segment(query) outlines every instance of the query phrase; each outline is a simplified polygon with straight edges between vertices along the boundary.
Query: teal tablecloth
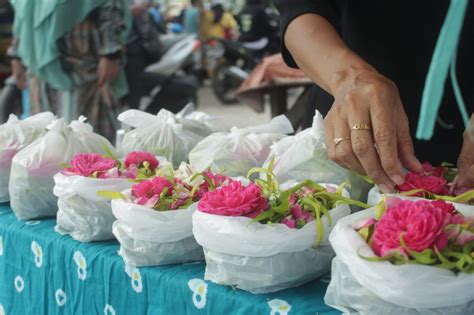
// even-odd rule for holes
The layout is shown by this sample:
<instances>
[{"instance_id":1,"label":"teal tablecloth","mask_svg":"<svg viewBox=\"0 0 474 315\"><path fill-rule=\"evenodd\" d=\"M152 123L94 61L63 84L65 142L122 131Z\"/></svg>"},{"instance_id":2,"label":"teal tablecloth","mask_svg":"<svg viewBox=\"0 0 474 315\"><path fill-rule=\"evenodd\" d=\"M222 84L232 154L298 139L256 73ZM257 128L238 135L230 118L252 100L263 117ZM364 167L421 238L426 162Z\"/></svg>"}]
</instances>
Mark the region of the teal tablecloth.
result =
<instances>
[{"instance_id":1,"label":"teal tablecloth","mask_svg":"<svg viewBox=\"0 0 474 315\"><path fill-rule=\"evenodd\" d=\"M242 291L204 281L204 262L199 263L148 268L125 268L123 261L117 253L119 245L116 241L87 244L80 243L67 236L62 236L54 232L55 220L51 219L23 222L17 220L7 204L0 204L0 315L81 314L129 315L148 314L269 314L273 315L298 314L340 314L324 304L323 299L328 279L317 280L301 287L265 295L255 295Z\"/></svg>"}]
</instances>

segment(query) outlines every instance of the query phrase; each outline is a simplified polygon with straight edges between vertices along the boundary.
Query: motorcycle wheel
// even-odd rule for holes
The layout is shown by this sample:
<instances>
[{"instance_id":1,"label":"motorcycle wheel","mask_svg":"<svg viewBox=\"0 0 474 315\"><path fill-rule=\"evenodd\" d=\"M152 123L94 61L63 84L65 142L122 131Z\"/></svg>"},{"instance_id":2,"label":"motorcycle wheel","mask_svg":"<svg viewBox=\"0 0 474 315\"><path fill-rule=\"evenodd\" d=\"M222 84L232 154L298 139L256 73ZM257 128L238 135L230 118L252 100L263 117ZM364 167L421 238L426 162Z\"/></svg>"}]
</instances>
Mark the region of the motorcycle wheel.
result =
<instances>
[{"instance_id":1,"label":"motorcycle wheel","mask_svg":"<svg viewBox=\"0 0 474 315\"><path fill-rule=\"evenodd\" d=\"M235 93L240 86L243 81L229 74L229 70L233 65L226 62L218 64L215 70L212 83L212 86L215 94L221 103L228 105L234 104L238 102L235 96Z\"/></svg>"}]
</instances>

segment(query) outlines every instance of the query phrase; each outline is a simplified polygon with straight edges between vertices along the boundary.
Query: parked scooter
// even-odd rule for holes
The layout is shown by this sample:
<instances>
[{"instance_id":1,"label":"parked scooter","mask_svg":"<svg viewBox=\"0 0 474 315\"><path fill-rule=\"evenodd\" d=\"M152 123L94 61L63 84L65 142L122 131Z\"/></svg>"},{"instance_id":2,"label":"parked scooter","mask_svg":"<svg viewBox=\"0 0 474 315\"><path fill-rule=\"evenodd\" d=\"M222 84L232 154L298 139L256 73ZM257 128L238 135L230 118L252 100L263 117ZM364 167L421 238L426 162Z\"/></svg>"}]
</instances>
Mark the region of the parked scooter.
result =
<instances>
[{"instance_id":1,"label":"parked scooter","mask_svg":"<svg viewBox=\"0 0 474 315\"><path fill-rule=\"evenodd\" d=\"M231 104L236 103L235 93L242 83L256 66L264 57L278 52L280 46L276 43L279 39L276 37L259 43L246 44L241 42L219 39L218 40L224 49L224 53L218 62L215 68L212 85L216 97L224 104Z\"/></svg>"},{"instance_id":2,"label":"parked scooter","mask_svg":"<svg viewBox=\"0 0 474 315\"><path fill-rule=\"evenodd\" d=\"M199 43L195 35L184 34L186 35L166 35L161 37L164 53L158 62L148 66L145 70L144 79L144 91L145 95L142 99L140 109L150 113L157 113L161 108L165 108L175 113L179 112L183 107L189 103L198 104L198 99L197 92L200 85L197 77L194 73L195 69L195 62L192 54L199 48Z\"/></svg>"}]
</instances>

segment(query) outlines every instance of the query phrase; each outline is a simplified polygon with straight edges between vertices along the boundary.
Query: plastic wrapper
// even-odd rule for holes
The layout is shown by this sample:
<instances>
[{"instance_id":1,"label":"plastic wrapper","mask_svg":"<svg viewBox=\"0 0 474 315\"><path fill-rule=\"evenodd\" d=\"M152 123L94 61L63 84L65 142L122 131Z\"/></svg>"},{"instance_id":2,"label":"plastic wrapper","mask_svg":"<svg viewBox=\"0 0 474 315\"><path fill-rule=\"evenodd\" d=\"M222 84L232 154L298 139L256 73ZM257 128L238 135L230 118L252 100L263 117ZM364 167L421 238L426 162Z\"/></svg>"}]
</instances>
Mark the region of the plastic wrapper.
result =
<instances>
[{"instance_id":1,"label":"plastic wrapper","mask_svg":"<svg viewBox=\"0 0 474 315\"><path fill-rule=\"evenodd\" d=\"M199 261L203 259L203 251L201 246L195 241L192 231L192 215L196 208L196 204L192 205L187 209L164 211L158 211L135 204L127 200L117 199L112 201L112 210L114 215L117 219L113 226L113 233L121 245L119 252L127 265L139 267L144 266L151 266ZM125 193L128 197L131 191L126 191Z\"/></svg>"},{"instance_id":2,"label":"plastic wrapper","mask_svg":"<svg viewBox=\"0 0 474 315\"><path fill-rule=\"evenodd\" d=\"M380 189L376 186L369 191L367 200L367 204L373 206L377 204L382 201L384 196L391 197L396 197L401 199L412 200L418 200L423 199L425 198L417 197L405 196L397 194L384 194L379 190ZM474 206L472 205L458 203L450 202L455 205L456 209L466 211L472 211L474 214Z\"/></svg>"},{"instance_id":3,"label":"plastic wrapper","mask_svg":"<svg viewBox=\"0 0 474 315\"><path fill-rule=\"evenodd\" d=\"M118 116L119 121L136 129L134 129L126 133L118 149L121 156L133 151L147 151L166 158L177 168L181 162L188 160L188 154L200 140L209 135L214 131L210 126L210 120L208 116L204 114L200 115L196 113L191 116L181 113L176 115L162 108L157 115L153 115L137 110L129 110L123 113Z\"/></svg>"},{"instance_id":4,"label":"plastic wrapper","mask_svg":"<svg viewBox=\"0 0 474 315\"><path fill-rule=\"evenodd\" d=\"M64 163L69 163L76 153L95 153L106 154L106 148L113 153L115 151L107 139L93 132L92 126L85 123L85 118L81 117L78 121L73 121L68 127L62 119L56 120L47 127L48 131L45 136L37 140L18 153L13 159L9 187L11 207L18 219L23 220L57 215L57 197L53 194L54 182L53 176L62 169Z\"/></svg>"},{"instance_id":5,"label":"plastic wrapper","mask_svg":"<svg viewBox=\"0 0 474 315\"><path fill-rule=\"evenodd\" d=\"M263 167L268 167L271 160L275 158L274 163L273 173L281 183L291 180L301 181L306 179L310 179L317 182L333 183L338 185L348 179L351 183L352 187L350 190L351 197L362 201L366 198L370 185L355 173L345 169L330 160L326 149L323 118L321 114L316 111L311 128L306 129L294 136L285 137L271 147L271 151Z\"/></svg>"},{"instance_id":6,"label":"plastic wrapper","mask_svg":"<svg viewBox=\"0 0 474 315\"><path fill-rule=\"evenodd\" d=\"M350 213L350 208L346 205L340 205L330 211L333 224L329 226L326 216L322 217L324 232L323 240L318 248L312 248L316 242L318 234L315 221L310 222L300 229L292 229L282 224L261 224L245 217L231 217L208 214L196 211L193 216L193 232L197 242L203 246L207 265L204 279L220 284L232 286L258 294L272 292L300 285L321 276L330 270L331 260L334 255L328 243L328 236L334 223Z\"/></svg>"},{"instance_id":7,"label":"plastic wrapper","mask_svg":"<svg viewBox=\"0 0 474 315\"><path fill-rule=\"evenodd\" d=\"M259 126L244 128L240 129L235 127L228 133L222 132L213 134L198 143L194 149L190 152L189 157L190 164L194 166L199 172L209 169L214 172L222 173L228 176L246 176L248 171L254 167L260 167L268 157L271 145L294 131L290 122L285 116L277 116L270 123Z\"/></svg>"},{"instance_id":8,"label":"plastic wrapper","mask_svg":"<svg viewBox=\"0 0 474 315\"><path fill-rule=\"evenodd\" d=\"M474 305L474 274L458 273L436 267L412 264L396 265L386 262L371 262L359 256L371 257L376 256L365 241L353 228L354 224L374 216L373 209L368 209L341 219L332 230L329 240L336 253L337 257L333 265L332 278L325 299L325 303L342 311L351 312L360 312L364 314L472 314ZM465 216L474 216L474 210L467 208L459 208L457 203L455 208Z\"/></svg>"},{"instance_id":9,"label":"plastic wrapper","mask_svg":"<svg viewBox=\"0 0 474 315\"><path fill-rule=\"evenodd\" d=\"M459 315L474 314L474 300L466 304L434 308L409 308L386 301L379 297L363 286L355 279L347 265L341 262L340 258L334 257L332 264L332 278L325 297L325 303L340 310L346 314L352 314L371 315L375 314L392 315L442 315L446 314L453 315ZM419 285L417 289L424 290Z\"/></svg>"},{"instance_id":10,"label":"plastic wrapper","mask_svg":"<svg viewBox=\"0 0 474 315\"><path fill-rule=\"evenodd\" d=\"M70 176L59 173L54 176L55 185L53 192L58 198L57 225L54 230L61 234L69 234L73 238L82 242L100 241L113 239L112 228L115 218L112 212L111 201L98 195L98 191L122 191L130 188L134 184L129 180L125 178L102 179L90 178L76 175Z\"/></svg>"},{"instance_id":11,"label":"plastic wrapper","mask_svg":"<svg viewBox=\"0 0 474 315\"><path fill-rule=\"evenodd\" d=\"M0 203L9 201L9 196L8 187L12 160L15 155L21 150L37 139L43 136L46 132L46 127L56 118L51 112L45 112L29 117L24 120L19 120L17 116L10 114L8 121L4 124L0 125Z\"/></svg>"}]
</instances>

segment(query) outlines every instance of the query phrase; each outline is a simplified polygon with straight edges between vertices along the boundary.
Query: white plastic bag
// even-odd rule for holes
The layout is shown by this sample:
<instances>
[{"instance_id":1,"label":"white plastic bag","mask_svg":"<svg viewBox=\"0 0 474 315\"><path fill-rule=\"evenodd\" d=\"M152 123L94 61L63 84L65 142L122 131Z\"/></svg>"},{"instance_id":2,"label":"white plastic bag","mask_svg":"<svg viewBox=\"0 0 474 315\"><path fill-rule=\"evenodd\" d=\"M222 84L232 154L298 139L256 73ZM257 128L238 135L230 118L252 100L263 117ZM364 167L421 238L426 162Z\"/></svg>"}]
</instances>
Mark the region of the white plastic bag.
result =
<instances>
[{"instance_id":1,"label":"white plastic bag","mask_svg":"<svg viewBox=\"0 0 474 315\"><path fill-rule=\"evenodd\" d=\"M431 266L415 265L406 264L397 266L387 262L373 262L362 259L360 255L368 257L376 256L365 241L353 228L354 224L374 216L373 209L368 209L344 218L339 221L331 233L329 240L335 251L338 259L334 264L333 275L325 300L327 304L344 311L353 308L360 312L367 314L472 314L474 297L474 274L456 273L451 271ZM357 293L340 286L355 282L362 287ZM474 210L459 207L455 204L456 209L466 216L474 216ZM350 294L360 294L352 306L345 303L354 301ZM465 313L464 310L471 310Z\"/></svg>"},{"instance_id":2,"label":"white plastic bag","mask_svg":"<svg viewBox=\"0 0 474 315\"><path fill-rule=\"evenodd\" d=\"M5 202L9 201L8 185L10 176L11 165L13 157L22 149L46 133L46 128L56 117L50 112L44 112L29 117L24 120L19 120L17 116L10 114L8 121L4 124L0 125L0 202Z\"/></svg>"},{"instance_id":3,"label":"white plastic bag","mask_svg":"<svg viewBox=\"0 0 474 315\"><path fill-rule=\"evenodd\" d=\"M116 199L112 201L112 211L117 220L113 225L113 233L121 245L119 253L122 257L126 265L135 266L151 266L182 263L203 260L203 252L202 248L196 241L193 236L192 229L192 215L196 208L196 203L187 209L164 211L158 211L135 204L127 200ZM130 191L125 191L125 196L130 196Z\"/></svg>"},{"instance_id":4,"label":"white plastic bag","mask_svg":"<svg viewBox=\"0 0 474 315\"><path fill-rule=\"evenodd\" d=\"M291 124L287 118L283 115L274 118L270 123L264 125L240 129L235 127L228 133L215 133L207 137L196 145L189 155L190 164L194 166L200 173L209 168L214 172L219 172L229 176L246 176L248 171L252 168L261 166L268 156L272 144L284 137L284 135L294 131Z\"/></svg>"},{"instance_id":5,"label":"white plastic bag","mask_svg":"<svg viewBox=\"0 0 474 315\"><path fill-rule=\"evenodd\" d=\"M111 200L98 196L98 191L122 191L130 188L134 184L126 178L118 178L102 179L90 178L76 175L70 176L59 173L54 176L55 185L53 192L58 198L58 203L57 224L54 230L61 234L69 234L73 238L82 242L100 241L113 239L112 229L112 225L115 220L111 206Z\"/></svg>"},{"instance_id":6,"label":"white plastic bag","mask_svg":"<svg viewBox=\"0 0 474 315\"><path fill-rule=\"evenodd\" d=\"M273 145L270 153L263 167L268 167L271 160L275 158L273 172L280 182L285 182L291 180L295 180L299 181L309 179L318 182L332 183L338 185L348 179L352 185L350 192L351 196L355 199L363 201L366 197L369 186L360 176L341 167L329 159L325 143L325 138L323 120L322 116L317 110L313 120L313 126L293 136L285 137Z\"/></svg>"},{"instance_id":7,"label":"white plastic bag","mask_svg":"<svg viewBox=\"0 0 474 315\"><path fill-rule=\"evenodd\" d=\"M340 310L346 314L351 314L372 315L376 314L387 315L442 315L446 314L453 315L457 315L474 314L474 300L464 305L452 306L436 308L409 308L391 303L382 299L363 286L355 279L347 265L341 262L340 258L334 257L332 264L332 272L331 283L329 284L325 298L325 303ZM423 290L422 286L418 286L419 290Z\"/></svg>"},{"instance_id":8,"label":"white plastic bag","mask_svg":"<svg viewBox=\"0 0 474 315\"><path fill-rule=\"evenodd\" d=\"M78 121L73 121L68 127L62 119L56 120L47 127L48 131L45 136L37 140L18 153L13 159L9 187L11 206L18 219L25 220L56 215L57 209L57 198L53 193L54 181L53 176L62 169L62 164L67 163L78 153L95 153L106 154L106 148L113 152L113 148L107 139L93 132L92 126L86 123L84 117L80 117Z\"/></svg>"},{"instance_id":9,"label":"white plastic bag","mask_svg":"<svg viewBox=\"0 0 474 315\"><path fill-rule=\"evenodd\" d=\"M340 205L330 211L333 225L329 226L326 216L323 216L324 236L321 245L315 249L311 248L317 240L317 231L315 221L310 222L300 229L292 229L282 224L261 224L245 217L231 217L208 214L196 211L193 216L193 232L197 242L203 246L207 265L205 275L205 279L221 284L233 286L254 293L268 293L303 284L327 273L330 269L331 260L334 254L328 243L328 236L335 222L350 214L350 208L346 205Z\"/></svg>"},{"instance_id":10,"label":"white plastic bag","mask_svg":"<svg viewBox=\"0 0 474 315\"><path fill-rule=\"evenodd\" d=\"M183 118L182 115L176 115L162 108L156 116L137 110L128 110L118 116L118 120L127 125L136 128L126 133L118 149L121 156L133 151L147 151L166 158L176 167L183 161L188 161L188 154L195 145L201 140L214 131L209 127L207 121Z\"/></svg>"},{"instance_id":11,"label":"white plastic bag","mask_svg":"<svg viewBox=\"0 0 474 315\"><path fill-rule=\"evenodd\" d=\"M419 199L425 200L425 198L408 196L404 196L399 194L383 194L377 186L375 186L368 192L367 204L373 206L377 204L382 201L384 196L391 197L396 197L401 199L410 200L421 200ZM474 206L472 205L457 203L452 203L454 204L456 209L464 211L472 211L474 214Z\"/></svg>"}]
</instances>

